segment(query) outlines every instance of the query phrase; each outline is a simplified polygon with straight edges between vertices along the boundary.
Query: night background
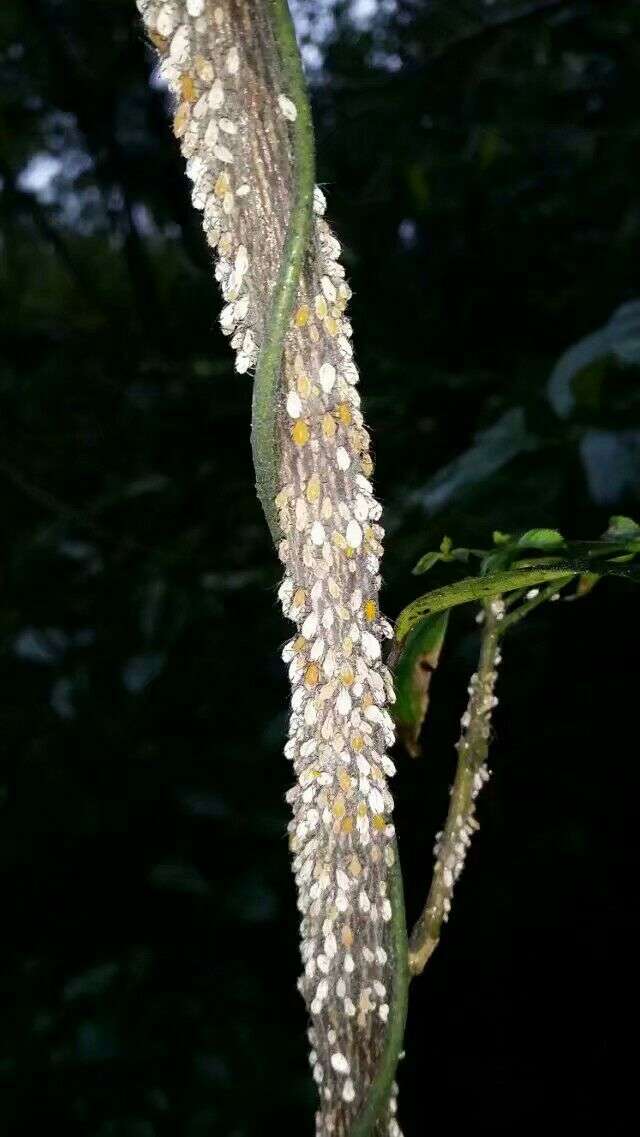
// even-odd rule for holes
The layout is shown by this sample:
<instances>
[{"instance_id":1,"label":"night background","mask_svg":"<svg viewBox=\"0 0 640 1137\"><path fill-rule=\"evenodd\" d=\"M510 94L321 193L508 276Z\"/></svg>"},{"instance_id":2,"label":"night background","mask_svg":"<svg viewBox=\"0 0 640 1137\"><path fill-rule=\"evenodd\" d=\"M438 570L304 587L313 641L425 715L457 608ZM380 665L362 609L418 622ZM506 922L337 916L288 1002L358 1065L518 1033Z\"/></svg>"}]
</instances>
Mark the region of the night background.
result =
<instances>
[{"instance_id":1,"label":"night background","mask_svg":"<svg viewBox=\"0 0 640 1137\"><path fill-rule=\"evenodd\" d=\"M249 439L251 377L237 376L218 325L219 295L199 225L133 0L4 0L0 12L0 631L0 850L2 910L1 1131L13 1135L59 1131L67 1137L241 1137L313 1133L314 1089L307 1066L304 1007L298 992L298 921L287 847L286 676L278 651L290 633L276 600L279 569L254 492ZM598 537L611 515L640 513L640 313L640 29L640 3L587 0L298 1L297 9L314 104L319 172L354 294L350 313L387 532L383 608L391 619L417 594L451 577L439 566L425 579L410 575L417 558L449 535L458 544L487 545L492 534L550 525L573 537ZM604 1132L621 1132L635 1102L637 1005L638 593L627 580L602 581L583 601L545 606L506 639L489 782L477 809L481 824L439 949L412 988L405 1060L400 1065L400 1119L407 1137L451 1129L508 1132L578 1127L604 1116ZM459 722L478 645L474 611L456 610L436 677L420 760L398 753L393 791L410 921L427 896L434 833L444 820Z\"/></svg>"}]
</instances>

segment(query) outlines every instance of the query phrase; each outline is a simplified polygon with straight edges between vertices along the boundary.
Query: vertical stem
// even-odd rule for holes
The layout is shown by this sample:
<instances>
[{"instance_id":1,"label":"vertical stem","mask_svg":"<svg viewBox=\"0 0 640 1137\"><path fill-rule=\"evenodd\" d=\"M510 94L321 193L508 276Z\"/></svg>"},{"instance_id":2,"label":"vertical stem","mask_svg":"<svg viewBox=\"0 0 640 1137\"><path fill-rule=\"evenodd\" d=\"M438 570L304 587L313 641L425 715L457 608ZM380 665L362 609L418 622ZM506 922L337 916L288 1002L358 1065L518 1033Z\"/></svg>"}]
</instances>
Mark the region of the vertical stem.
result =
<instances>
[{"instance_id":1,"label":"vertical stem","mask_svg":"<svg viewBox=\"0 0 640 1137\"><path fill-rule=\"evenodd\" d=\"M486 765L489 743L492 710L496 703L494 692L498 664L500 660L499 647L500 623L504 615L504 603L500 597L483 606L484 619L478 669L470 681L468 706L462 718L462 733L456 747L458 755L457 767L444 830L437 836L435 850L436 860L426 905L410 937L409 944L409 969L412 976L421 973L438 943L442 925L448 918L454 886L462 870L472 833L479 827L475 817L475 798L489 775Z\"/></svg>"},{"instance_id":2,"label":"vertical stem","mask_svg":"<svg viewBox=\"0 0 640 1137\"><path fill-rule=\"evenodd\" d=\"M277 421L284 340L294 306L303 265L310 238L315 177L315 158L313 125L302 65L294 29L286 0L270 0L272 24L288 95L297 111L292 130L294 178L291 210L282 257L272 298L253 386L251 441L256 480L256 489L276 547L280 538L275 502L280 486Z\"/></svg>"},{"instance_id":3,"label":"vertical stem","mask_svg":"<svg viewBox=\"0 0 640 1137\"><path fill-rule=\"evenodd\" d=\"M274 502L279 489L277 434L277 413L284 338L291 316L310 236L315 168L312 120L297 43L286 0L270 0L274 31L288 88L286 92L295 104L297 113L293 131L294 188L293 203L283 254L254 380L252 426L252 444L257 491L275 543L280 536ZM364 1105L352 1128L351 1137L365 1137L372 1132L389 1101L403 1040L407 1009L409 980L406 927L401 868L396 844L395 857L389 880L392 911L393 991L384 1048Z\"/></svg>"},{"instance_id":4,"label":"vertical stem","mask_svg":"<svg viewBox=\"0 0 640 1137\"><path fill-rule=\"evenodd\" d=\"M382 1119L392 1093L395 1075L403 1044L408 1002L409 962L403 891L402 873L396 844L395 849L396 858L389 875L389 897L392 907L392 948L394 957L393 978L393 998L383 1053L363 1107L352 1127L349 1137L367 1137L375 1131L376 1123Z\"/></svg>"}]
</instances>

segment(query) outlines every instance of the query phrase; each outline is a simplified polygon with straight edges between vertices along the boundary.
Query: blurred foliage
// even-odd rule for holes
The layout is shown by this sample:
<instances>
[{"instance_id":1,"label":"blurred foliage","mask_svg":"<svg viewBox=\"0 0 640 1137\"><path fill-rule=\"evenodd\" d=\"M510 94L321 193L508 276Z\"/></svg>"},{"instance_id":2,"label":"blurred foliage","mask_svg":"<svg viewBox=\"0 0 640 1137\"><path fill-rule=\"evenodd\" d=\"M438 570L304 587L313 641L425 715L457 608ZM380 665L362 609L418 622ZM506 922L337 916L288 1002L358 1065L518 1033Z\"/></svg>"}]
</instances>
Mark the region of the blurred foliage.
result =
<instances>
[{"instance_id":1,"label":"blurred foliage","mask_svg":"<svg viewBox=\"0 0 640 1137\"><path fill-rule=\"evenodd\" d=\"M188 192L131 0L6 0L0 10L0 486L2 513L0 700L3 757L1 847L5 933L1 973L12 1012L0 1028L5 1131L22 1135L45 1125L79 1137L252 1137L267 1130L311 1132L313 1095L305 1067L304 1012L293 983L298 967L295 901L286 848L285 680L276 651L287 632L274 600L278 571L254 493L249 443L250 381L236 376L217 324L219 299ZM297 5L313 85L319 169L354 290L352 316L389 535L384 603L391 616L416 595L410 567L448 532L464 545L495 529L509 534L543 526L573 533L603 531L608 513L637 515L640 481L637 331L616 335L629 316L637 318L640 199L635 171L639 142L640 5L630 0L406 0L354 5L308 0ZM589 1120L598 1106L624 1114L626 1053L616 1031L616 1007L636 981L632 945L638 764L627 762L637 680L626 659L631 623L620 616L633 584L605 581L584 603L537 616L536 635L515 631L508 645L493 759L497 774L480 806L482 826L443 945L413 997L401 1101L407 1134L419 1132L422 1076L443 1088L430 1120L442 1122L454 1092L459 1125L511 1130L527 1101L527 1118ZM452 614L458 648L444 653L430 690L431 709L420 763L401 759L395 791L410 913L423 902L431 840L444 815L455 735L475 650L474 626L466 608ZM450 565L431 568L437 587Z\"/></svg>"}]
</instances>

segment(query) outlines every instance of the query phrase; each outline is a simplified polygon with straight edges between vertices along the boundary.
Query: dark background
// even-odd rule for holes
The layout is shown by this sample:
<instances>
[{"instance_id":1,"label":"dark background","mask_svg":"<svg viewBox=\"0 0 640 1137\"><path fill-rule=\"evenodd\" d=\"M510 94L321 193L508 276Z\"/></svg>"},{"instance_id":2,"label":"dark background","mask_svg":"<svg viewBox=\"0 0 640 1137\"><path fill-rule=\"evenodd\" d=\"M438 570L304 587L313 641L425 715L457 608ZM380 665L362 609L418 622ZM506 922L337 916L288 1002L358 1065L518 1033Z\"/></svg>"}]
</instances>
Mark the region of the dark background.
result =
<instances>
[{"instance_id":1,"label":"dark background","mask_svg":"<svg viewBox=\"0 0 640 1137\"><path fill-rule=\"evenodd\" d=\"M3 1133L62 1132L67 1137L245 1137L312 1133L313 1092L306 1065L305 1013L297 993L297 917L286 842L288 766L282 756L288 691L277 651L289 632L275 603L278 569L254 494L249 445L250 378L235 376L217 321L219 298L195 214L132 0L4 0L0 13L1 296L0 301L0 745L3 755L0 831L3 1014L0 1025ZM298 3L313 89L319 170L354 292L352 320L388 533L383 604L391 618L430 581L410 576L416 558L448 534L458 543L487 544L493 531L551 525L574 537L596 537L612 513L639 514L640 370L611 351L579 371L561 416L548 398L547 379L563 352L640 294L640 7L629 2L409 2L333 6ZM635 1094L637 998L638 617L633 584L603 582L583 602L545 607L507 641L489 783L479 806L481 825L442 945L412 992L400 1118L408 1137L449 1129L512 1132L575 1130L604 1114L603 1132L619 1132ZM394 789L410 916L417 914L428 884L433 835L443 819L458 726L477 643L473 612L464 609L452 621L419 762L400 755Z\"/></svg>"}]
</instances>

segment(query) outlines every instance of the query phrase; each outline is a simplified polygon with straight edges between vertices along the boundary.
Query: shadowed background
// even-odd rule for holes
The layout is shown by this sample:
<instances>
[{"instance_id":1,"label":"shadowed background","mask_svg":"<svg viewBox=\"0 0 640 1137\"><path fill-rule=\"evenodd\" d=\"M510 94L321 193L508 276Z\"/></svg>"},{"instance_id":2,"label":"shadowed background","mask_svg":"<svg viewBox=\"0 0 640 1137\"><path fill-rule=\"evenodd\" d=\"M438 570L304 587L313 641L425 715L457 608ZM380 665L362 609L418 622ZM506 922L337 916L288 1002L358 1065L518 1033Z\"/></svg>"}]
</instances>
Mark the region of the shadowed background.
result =
<instances>
[{"instance_id":1,"label":"shadowed background","mask_svg":"<svg viewBox=\"0 0 640 1137\"><path fill-rule=\"evenodd\" d=\"M294 984L299 968L295 901L286 842L288 766L282 755L288 690L278 651L289 632L275 600L279 571L254 493L249 442L250 378L236 376L216 320L221 302L132 0L5 0L0 13L0 511L3 539L0 567L0 853L4 930L0 973L7 1008L0 1027L3 1132L19 1135L58 1128L68 1137L235 1137L312 1132L313 1091L306 1065L305 1014ZM449 534L457 544L486 545L492 533L549 524L574 537L596 537L612 513L639 514L640 468L639 182L640 7L637 2L456 0L336 3L297 0L296 10L313 92L319 171L354 293L351 315L388 534L383 605L391 618L422 589L443 581L410 576L417 557ZM399 1106L407 1137L450 1125L511 1133L532 1124L577 1126L606 1111L608 1132L618 1131L634 1090L630 1055L618 1024L636 1009L637 595L627 581L601 583L585 601L542 609L506 641L489 785L479 804L480 826L441 946L413 990ZM443 819L477 633L470 609L452 618L419 761L399 754L395 793L409 913L416 916L428 888L433 836ZM565 349L609 325L562 364Z\"/></svg>"}]
</instances>

